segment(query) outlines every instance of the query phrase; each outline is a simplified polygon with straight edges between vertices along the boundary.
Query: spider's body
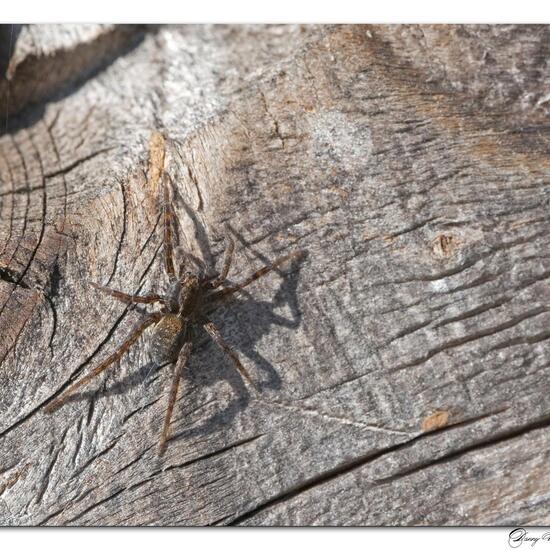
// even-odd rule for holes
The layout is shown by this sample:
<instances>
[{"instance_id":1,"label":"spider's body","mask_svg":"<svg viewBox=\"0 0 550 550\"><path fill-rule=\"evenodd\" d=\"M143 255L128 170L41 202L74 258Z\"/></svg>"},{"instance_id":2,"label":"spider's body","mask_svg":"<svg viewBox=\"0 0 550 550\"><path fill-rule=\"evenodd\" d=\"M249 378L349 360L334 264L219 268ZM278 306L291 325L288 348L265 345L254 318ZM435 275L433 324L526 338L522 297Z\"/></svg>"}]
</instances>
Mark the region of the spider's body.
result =
<instances>
[{"instance_id":1,"label":"spider's body","mask_svg":"<svg viewBox=\"0 0 550 550\"><path fill-rule=\"evenodd\" d=\"M189 273L187 273L181 282L179 290L178 303L179 308L178 311L181 316L193 316L200 305L202 296L204 293L204 285L206 281L200 281L198 277Z\"/></svg>"},{"instance_id":2,"label":"spider's body","mask_svg":"<svg viewBox=\"0 0 550 550\"><path fill-rule=\"evenodd\" d=\"M189 329L188 322L178 315L173 313L168 313L162 317L154 327L149 346L149 353L152 360L156 365L160 365L171 362L176 360L184 343Z\"/></svg>"},{"instance_id":3,"label":"spider's body","mask_svg":"<svg viewBox=\"0 0 550 550\"><path fill-rule=\"evenodd\" d=\"M164 185L164 263L169 282L168 290L164 295L152 294L145 296L139 296L128 294L92 283L94 287L127 304L160 304L161 310L150 313L144 312L146 317L117 350L85 376L70 386L46 407L47 412L52 412L63 405L76 390L89 382L121 357L139 338L148 327L153 326L149 347L149 353L154 364L176 363L175 367L166 415L160 439L160 453L164 452L169 434L170 421L177 394L180 377L191 353L192 346L191 333L194 326L202 327L214 341L230 358L241 375L251 386L255 387L250 377L233 350L225 343L216 327L205 315L208 310L214 309L221 299L231 295L282 264L300 256L300 251L289 254L262 268L240 283L217 290L216 289L225 283L230 268L234 245L233 241L229 238L224 257L223 268L218 275L208 276L203 262L188 253L184 257L198 265L200 269L198 276L185 270L185 261L181 262L177 274L174 268L172 236L172 215L167 187Z\"/></svg>"}]
</instances>

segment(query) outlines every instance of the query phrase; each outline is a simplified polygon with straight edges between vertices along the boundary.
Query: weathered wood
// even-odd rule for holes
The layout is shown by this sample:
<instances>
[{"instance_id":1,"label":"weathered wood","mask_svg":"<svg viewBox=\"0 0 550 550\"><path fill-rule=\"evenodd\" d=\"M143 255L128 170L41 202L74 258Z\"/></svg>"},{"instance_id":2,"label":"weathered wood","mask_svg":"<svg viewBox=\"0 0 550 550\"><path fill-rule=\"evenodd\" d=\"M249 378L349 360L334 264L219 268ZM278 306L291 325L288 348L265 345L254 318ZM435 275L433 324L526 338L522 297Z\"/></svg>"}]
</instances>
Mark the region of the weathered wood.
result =
<instances>
[{"instance_id":1,"label":"weathered wood","mask_svg":"<svg viewBox=\"0 0 550 550\"><path fill-rule=\"evenodd\" d=\"M74 31L75 41L63 41L63 27L22 28L11 54L19 66L53 67L59 59L73 60L70 71L35 94L24 91L28 72L11 71L8 131L0 137L0 523L6 525L299 525L522 524L550 522L549 409L550 217L548 108L550 29L546 26L228 26L171 26L123 31L138 40L95 65L91 51L105 52L103 40L87 39L87 55L80 57L84 31ZM170 367L151 372L145 338L114 368L51 417L42 413L45 404L117 347L139 315L92 288L88 280L130 292L159 290L164 282L158 202L158 152L150 158L150 138L156 129L168 136L165 165L174 183L181 244L213 266L221 264L223 225L228 223L238 242L231 278L236 280L292 248L307 249L308 258L288 271L264 278L212 317L263 391L252 397L222 353L204 336L200 336L182 383L166 455L160 459L155 451L168 398ZM36 49L23 49L25 32L44 39ZM93 33L121 33L118 28L97 28Z\"/></svg>"}]
</instances>

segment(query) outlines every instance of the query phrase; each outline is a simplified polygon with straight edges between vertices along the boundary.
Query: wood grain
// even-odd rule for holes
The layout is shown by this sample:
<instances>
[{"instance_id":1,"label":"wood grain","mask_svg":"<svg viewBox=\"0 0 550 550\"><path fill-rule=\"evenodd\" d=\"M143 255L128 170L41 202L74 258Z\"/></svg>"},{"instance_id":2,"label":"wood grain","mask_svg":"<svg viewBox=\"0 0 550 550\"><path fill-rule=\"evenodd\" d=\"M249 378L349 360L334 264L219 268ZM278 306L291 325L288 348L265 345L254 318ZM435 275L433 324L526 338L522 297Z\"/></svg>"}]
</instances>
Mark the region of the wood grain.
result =
<instances>
[{"instance_id":1,"label":"wood grain","mask_svg":"<svg viewBox=\"0 0 550 550\"><path fill-rule=\"evenodd\" d=\"M0 525L443 525L544 524L550 522L550 329L550 206L548 26L171 26L90 27L36 26L19 28L0 93L9 118L0 138ZM179 392L167 452L159 459L156 447L167 404L171 368L151 369L146 333L121 361L51 417L43 407L117 348L138 320L137 311L93 289L90 281L129 293L157 293L163 289L162 228L158 199L160 158L172 180L179 246L221 270L226 224L237 242L231 280L236 281L298 247L308 252L303 261L262 278L210 316L262 391L258 398L250 394L231 364L205 335L199 334ZM54 74L30 91L28 67ZM155 131L165 136L165 154L159 152ZM10 28L3 27L0 39L3 53Z\"/></svg>"}]
</instances>

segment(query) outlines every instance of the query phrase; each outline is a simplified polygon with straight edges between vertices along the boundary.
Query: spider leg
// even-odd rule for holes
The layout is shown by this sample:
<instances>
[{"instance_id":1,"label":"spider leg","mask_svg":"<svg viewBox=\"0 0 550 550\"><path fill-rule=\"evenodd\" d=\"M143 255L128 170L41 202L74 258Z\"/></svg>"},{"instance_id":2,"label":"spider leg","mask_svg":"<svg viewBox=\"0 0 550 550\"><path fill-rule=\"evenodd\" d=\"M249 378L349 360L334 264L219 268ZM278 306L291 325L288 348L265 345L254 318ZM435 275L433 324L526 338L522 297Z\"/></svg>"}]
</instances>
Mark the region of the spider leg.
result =
<instances>
[{"instance_id":1,"label":"spider leg","mask_svg":"<svg viewBox=\"0 0 550 550\"><path fill-rule=\"evenodd\" d=\"M163 183L163 213L164 227L163 240L165 256L165 268L168 275L172 281L175 277L175 273L173 259L173 246L172 223L172 210L170 206L170 196L167 183L166 184L166 178Z\"/></svg>"},{"instance_id":2,"label":"spider leg","mask_svg":"<svg viewBox=\"0 0 550 550\"><path fill-rule=\"evenodd\" d=\"M152 314L143 322L138 325L129 336L117 350L98 365L88 374L70 386L60 395L45 407L46 413L52 413L65 404L71 395L78 389L88 383L116 361L121 358L124 353L136 342L147 327L154 323L159 321L162 315L158 314Z\"/></svg>"},{"instance_id":3,"label":"spider leg","mask_svg":"<svg viewBox=\"0 0 550 550\"><path fill-rule=\"evenodd\" d=\"M235 285L221 290L214 293L210 296L210 300L213 301L226 297L242 289L261 277L274 270L282 264L284 263L303 256L305 252L298 250L282 257L281 257L270 264L256 271L243 281Z\"/></svg>"},{"instance_id":4,"label":"spider leg","mask_svg":"<svg viewBox=\"0 0 550 550\"><path fill-rule=\"evenodd\" d=\"M152 294L144 296L134 295L127 294L98 284L93 282L89 283L96 289L109 295L122 302L127 303L137 303L148 304L158 302L162 302L163 298L156 294Z\"/></svg>"},{"instance_id":5,"label":"spider leg","mask_svg":"<svg viewBox=\"0 0 550 550\"><path fill-rule=\"evenodd\" d=\"M230 268L235 245L233 239L226 233L225 237L227 242L224 254L223 265L222 272L212 280L207 280L206 283L208 287L213 289L218 287L224 282L227 277Z\"/></svg>"},{"instance_id":6,"label":"spider leg","mask_svg":"<svg viewBox=\"0 0 550 550\"><path fill-rule=\"evenodd\" d=\"M243 366L234 350L228 346L228 344L224 341L215 325L210 321L204 318L203 323L203 327L222 351L229 356L242 378L246 380L257 393L258 389L252 380L250 376Z\"/></svg>"},{"instance_id":7,"label":"spider leg","mask_svg":"<svg viewBox=\"0 0 550 550\"><path fill-rule=\"evenodd\" d=\"M178 389L182 373L191 353L192 346L192 342L186 342L181 351L174 370L170 392L169 396L169 400L159 444L159 456L163 455L166 449L170 428L170 422L177 396Z\"/></svg>"}]
</instances>

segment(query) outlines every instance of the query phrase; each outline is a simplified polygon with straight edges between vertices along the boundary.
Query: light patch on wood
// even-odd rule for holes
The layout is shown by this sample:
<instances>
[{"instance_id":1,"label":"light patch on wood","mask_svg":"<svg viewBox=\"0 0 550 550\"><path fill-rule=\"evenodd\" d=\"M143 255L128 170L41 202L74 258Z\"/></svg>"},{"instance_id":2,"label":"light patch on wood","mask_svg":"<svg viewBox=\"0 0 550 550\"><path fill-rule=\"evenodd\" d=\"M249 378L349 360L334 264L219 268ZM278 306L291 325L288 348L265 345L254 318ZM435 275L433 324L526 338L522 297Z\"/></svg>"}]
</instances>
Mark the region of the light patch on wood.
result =
<instances>
[{"instance_id":1,"label":"light patch on wood","mask_svg":"<svg viewBox=\"0 0 550 550\"><path fill-rule=\"evenodd\" d=\"M0 484L0 496L8 489L12 487L21 477L25 477L30 467L30 463L27 463L22 469L11 474L4 482Z\"/></svg>"},{"instance_id":2,"label":"light patch on wood","mask_svg":"<svg viewBox=\"0 0 550 550\"><path fill-rule=\"evenodd\" d=\"M149 161L148 180L154 194L156 195L158 191L158 184L164 170L165 152L166 149L164 136L157 131L154 131L151 136L149 148Z\"/></svg>"},{"instance_id":3,"label":"light patch on wood","mask_svg":"<svg viewBox=\"0 0 550 550\"><path fill-rule=\"evenodd\" d=\"M427 432L434 431L442 428L447 425L450 415L449 411L439 410L433 413L424 419L422 423L422 431Z\"/></svg>"},{"instance_id":4,"label":"light patch on wood","mask_svg":"<svg viewBox=\"0 0 550 550\"><path fill-rule=\"evenodd\" d=\"M349 197L349 192L344 189L337 187L332 187L326 190L328 191L328 192L339 195L343 200L345 200Z\"/></svg>"},{"instance_id":5,"label":"light patch on wood","mask_svg":"<svg viewBox=\"0 0 550 550\"><path fill-rule=\"evenodd\" d=\"M371 160L373 145L370 128L366 121L347 113L336 110L317 112L307 118L311 131L313 153L319 165L329 169L334 169L334 160L337 159L345 164L353 163L363 167L368 166Z\"/></svg>"},{"instance_id":6,"label":"light patch on wood","mask_svg":"<svg viewBox=\"0 0 550 550\"><path fill-rule=\"evenodd\" d=\"M537 218L535 219L531 219L521 220L514 222L510 225L510 229L514 230L525 226L528 225L545 221L544 218Z\"/></svg>"},{"instance_id":7,"label":"light patch on wood","mask_svg":"<svg viewBox=\"0 0 550 550\"><path fill-rule=\"evenodd\" d=\"M461 243L461 241L455 236L451 234L441 234L432 241L432 249L434 253L437 257L444 258L448 258L452 256Z\"/></svg>"}]
</instances>

